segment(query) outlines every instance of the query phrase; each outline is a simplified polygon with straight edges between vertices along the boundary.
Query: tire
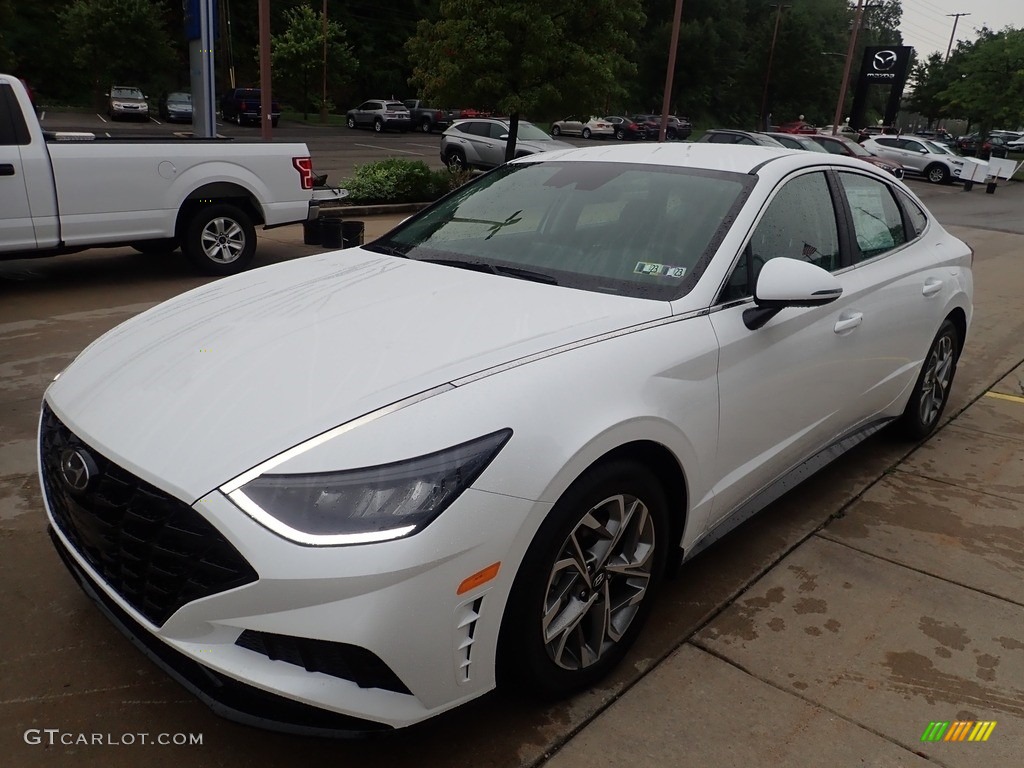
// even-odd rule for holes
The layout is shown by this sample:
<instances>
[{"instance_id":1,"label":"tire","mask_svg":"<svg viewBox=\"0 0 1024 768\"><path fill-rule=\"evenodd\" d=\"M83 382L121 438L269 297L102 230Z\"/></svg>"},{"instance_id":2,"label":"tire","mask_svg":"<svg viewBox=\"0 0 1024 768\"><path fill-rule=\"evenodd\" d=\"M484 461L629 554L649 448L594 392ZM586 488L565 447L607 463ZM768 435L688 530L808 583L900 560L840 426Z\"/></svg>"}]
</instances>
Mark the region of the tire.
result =
<instances>
[{"instance_id":1,"label":"tire","mask_svg":"<svg viewBox=\"0 0 1024 768\"><path fill-rule=\"evenodd\" d=\"M433 123L429 118L425 118L421 121L420 128L423 133L431 133L433 130Z\"/></svg>"},{"instance_id":2,"label":"tire","mask_svg":"<svg viewBox=\"0 0 1024 768\"><path fill-rule=\"evenodd\" d=\"M516 576L500 629L498 649L499 684L544 697L561 697L594 684L620 661L638 634L652 606L654 594L664 573L669 540L668 505L660 483L647 468L633 462L618 460L597 465L581 475L554 506L534 538Z\"/></svg>"},{"instance_id":3,"label":"tire","mask_svg":"<svg viewBox=\"0 0 1024 768\"><path fill-rule=\"evenodd\" d=\"M445 158L445 163L449 170L454 172L463 171L468 168L468 163L462 151L457 149L451 149L447 151Z\"/></svg>"},{"instance_id":4,"label":"tire","mask_svg":"<svg viewBox=\"0 0 1024 768\"><path fill-rule=\"evenodd\" d=\"M353 116L348 116L346 122L347 127L350 129L356 129L356 122Z\"/></svg>"},{"instance_id":5,"label":"tire","mask_svg":"<svg viewBox=\"0 0 1024 768\"><path fill-rule=\"evenodd\" d=\"M376 119L373 125L374 131L377 133L382 133L384 130L384 125L382 120Z\"/></svg>"},{"instance_id":6,"label":"tire","mask_svg":"<svg viewBox=\"0 0 1024 768\"><path fill-rule=\"evenodd\" d=\"M248 215L235 205L221 203L202 206L194 213L185 226L182 239L182 250L192 263L203 273L213 275L228 275L243 271L251 262L255 254L256 240L255 229Z\"/></svg>"},{"instance_id":7,"label":"tire","mask_svg":"<svg viewBox=\"0 0 1024 768\"><path fill-rule=\"evenodd\" d=\"M901 432L908 438L916 441L924 439L934 431L947 403L955 374L961 343L956 326L947 318L940 327L929 349L905 410L898 422Z\"/></svg>"},{"instance_id":8,"label":"tire","mask_svg":"<svg viewBox=\"0 0 1024 768\"><path fill-rule=\"evenodd\" d=\"M925 169L925 175L929 182L939 184L947 184L950 180L950 173L946 166L939 163L934 163Z\"/></svg>"},{"instance_id":9,"label":"tire","mask_svg":"<svg viewBox=\"0 0 1024 768\"><path fill-rule=\"evenodd\" d=\"M176 238L163 238L132 243L131 247L140 253L148 255L168 254L178 249L180 244Z\"/></svg>"},{"instance_id":10,"label":"tire","mask_svg":"<svg viewBox=\"0 0 1024 768\"><path fill-rule=\"evenodd\" d=\"M556 125L557 126L552 126L551 131L551 135L556 137L560 135L562 133L561 132L560 128Z\"/></svg>"},{"instance_id":11,"label":"tire","mask_svg":"<svg viewBox=\"0 0 1024 768\"><path fill-rule=\"evenodd\" d=\"M620 140L621 141L625 139L625 132L621 129L616 129L614 135L616 140Z\"/></svg>"},{"instance_id":12,"label":"tire","mask_svg":"<svg viewBox=\"0 0 1024 768\"><path fill-rule=\"evenodd\" d=\"M585 139L590 139L591 137L591 130L588 128L584 128L582 132L582 138Z\"/></svg>"}]
</instances>

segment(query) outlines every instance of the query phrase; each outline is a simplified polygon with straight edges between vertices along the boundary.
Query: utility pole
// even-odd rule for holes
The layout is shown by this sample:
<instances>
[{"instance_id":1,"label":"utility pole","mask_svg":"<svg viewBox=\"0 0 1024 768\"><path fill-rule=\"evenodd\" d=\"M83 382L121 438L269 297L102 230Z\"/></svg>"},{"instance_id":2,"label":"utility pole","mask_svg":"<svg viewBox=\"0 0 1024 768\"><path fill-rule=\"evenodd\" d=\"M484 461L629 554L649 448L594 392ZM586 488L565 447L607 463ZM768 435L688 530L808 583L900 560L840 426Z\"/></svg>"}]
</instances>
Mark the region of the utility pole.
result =
<instances>
[{"instance_id":1,"label":"utility pole","mask_svg":"<svg viewBox=\"0 0 1024 768\"><path fill-rule=\"evenodd\" d=\"M953 14L947 14L948 17L953 17L954 21L949 43L944 61L948 62L950 55L958 22L960 17L972 15L969 13L955 13Z\"/></svg>"},{"instance_id":2,"label":"utility pole","mask_svg":"<svg viewBox=\"0 0 1024 768\"><path fill-rule=\"evenodd\" d=\"M762 124L765 130L770 130L768 123L768 116L766 112L767 100L774 54L781 17L783 8L788 8L792 6L779 3L773 6L768 7L776 7L776 17L773 32L762 98L760 113Z\"/></svg>"},{"instance_id":3,"label":"utility pole","mask_svg":"<svg viewBox=\"0 0 1024 768\"><path fill-rule=\"evenodd\" d=\"M323 52L322 61L322 99L320 113L321 122L326 124L328 120L327 95L327 46L328 32L327 9L327 0L323 0L322 17Z\"/></svg>"},{"instance_id":4,"label":"utility pole","mask_svg":"<svg viewBox=\"0 0 1024 768\"><path fill-rule=\"evenodd\" d=\"M271 44L270 25L270 9L269 0L259 0L258 14L259 32L259 59L261 94L261 137L265 142L272 139L272 113L271 68L270 48Z\"/></svg>"},{"instance_id":5,"label":"utility pole","mask_svg":"<svg viewBox=\"0 0 1024 768\"><path fill-rule=\"evenodd\" d=\"M840 91L832 127L832 136L837 135L847 92L856 44L862 20L864 7L864 0L858 0L854 22L851 32Z\"/></svg>"},{"instance_id":6,"label":"utility pole","mask_svg":"<svg viewBox=\"0 0 1024 768\"><path fill-rule=\"evenodd\" d=\"M666 141L668 114L672 90L674 72L676 60L679 31L681 22L681 15L683 0L676 0L674 11L665 87L664 91L659 132L659 142Z\"/></svg>"}]
</instances>

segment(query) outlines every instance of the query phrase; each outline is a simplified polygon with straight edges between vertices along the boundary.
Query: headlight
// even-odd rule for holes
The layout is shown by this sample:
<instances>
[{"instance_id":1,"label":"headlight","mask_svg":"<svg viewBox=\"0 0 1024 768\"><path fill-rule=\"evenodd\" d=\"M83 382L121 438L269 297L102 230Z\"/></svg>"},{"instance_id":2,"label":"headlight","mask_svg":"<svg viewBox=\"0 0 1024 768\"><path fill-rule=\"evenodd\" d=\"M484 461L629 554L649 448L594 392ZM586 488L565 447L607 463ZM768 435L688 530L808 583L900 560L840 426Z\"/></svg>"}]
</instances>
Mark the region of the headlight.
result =
<instances>
[{"instance_id":1,"label":"headlight","mask_svg":"<svg viewBox=\"0 0 1024 768\"><path fill-rule=\"evenodd\" d=\"M308 474L264 474L228 493L229 498L258 522L283 537L307 545L337 545L366 543L400 538L418 532L444 511L483 471L513 434L509 428L434 453L385 465L335 472Z\"/></svg>"}]
</instances>

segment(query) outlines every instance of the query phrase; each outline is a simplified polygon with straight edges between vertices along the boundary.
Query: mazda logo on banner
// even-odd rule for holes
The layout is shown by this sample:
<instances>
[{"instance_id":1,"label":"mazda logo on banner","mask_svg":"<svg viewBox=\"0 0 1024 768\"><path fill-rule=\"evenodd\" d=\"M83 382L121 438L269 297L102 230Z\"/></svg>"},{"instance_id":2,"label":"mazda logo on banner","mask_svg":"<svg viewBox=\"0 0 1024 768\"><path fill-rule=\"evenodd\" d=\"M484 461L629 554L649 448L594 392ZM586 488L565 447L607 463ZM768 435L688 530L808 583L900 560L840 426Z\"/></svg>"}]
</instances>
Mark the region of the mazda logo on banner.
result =
<instances>
[{"instance_id":1,"label":"mazda logo on banner","mask_svg":"<svg viewBox=\"0 0 1024 768\"><path fill-rule=\"evenodd\" d=\"M885 47L869 47L865 49L863 62L860 77L862 81L868 83L892 85L902 85L905 81L909 67L911 48L904 46L887 46Z\"/></svg>"},{"instance_id":2,"label":"mazda logo on banner","mask_svg":"<svg viewBox=\"0 0 1024 768\"><path fill-rule=\"evenodd\" d=\"M884 50L875 54L873 58L873 66L876 71L886 71L892 69L896 62L898 57L896 52L892 50Z\"/></svg>"}]
</instances>

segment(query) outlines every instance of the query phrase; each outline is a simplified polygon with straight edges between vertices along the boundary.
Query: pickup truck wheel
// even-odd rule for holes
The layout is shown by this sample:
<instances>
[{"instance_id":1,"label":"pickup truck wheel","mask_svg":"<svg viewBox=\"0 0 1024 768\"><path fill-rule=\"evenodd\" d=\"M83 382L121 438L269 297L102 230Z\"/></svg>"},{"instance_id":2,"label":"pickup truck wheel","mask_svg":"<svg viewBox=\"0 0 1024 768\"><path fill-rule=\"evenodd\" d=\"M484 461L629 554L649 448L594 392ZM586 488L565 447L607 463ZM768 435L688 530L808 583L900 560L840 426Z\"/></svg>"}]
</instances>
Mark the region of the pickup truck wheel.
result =
<instances>
[{"instance_id":1,"label":"pickup truck wheel","mask_svg":"<svg viewBox=\"0 0 1024 768\"><path fill-rule=\"evenodd\" d=\"M243 271L255 256L256 238L255 229L248 215L236 206L229 204L215 204L200 208L186 225L182 245L183 251L196 267L208 275L228 275Z\"/></svg>"},{"instance_id":2,"label":"pickup truck wheel","mask_svg":"<svg viewBox=\"0 0 1024 768\"><path fill-rule=\"evenodd\" d=\"M423 133L431 133L433 129L433 124L430 118L424 118L421 123L420 127Z\"/></svg>"},{"instance_id":3,"label":"pickup truck wheel","mask_svg":"<svg viewBox=\"0 0 1024 768\"><path fill-rule=\"evenodd\" d=\"M178 240L174 238L164 238L162 239L149 240L132 243L131 247L140 253L150 255L166 254L175 251L179 246Z\"/></svg>"}]
</instances>

